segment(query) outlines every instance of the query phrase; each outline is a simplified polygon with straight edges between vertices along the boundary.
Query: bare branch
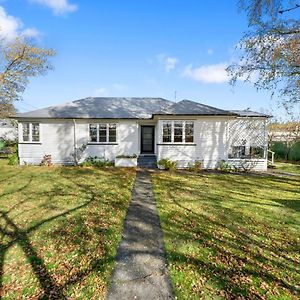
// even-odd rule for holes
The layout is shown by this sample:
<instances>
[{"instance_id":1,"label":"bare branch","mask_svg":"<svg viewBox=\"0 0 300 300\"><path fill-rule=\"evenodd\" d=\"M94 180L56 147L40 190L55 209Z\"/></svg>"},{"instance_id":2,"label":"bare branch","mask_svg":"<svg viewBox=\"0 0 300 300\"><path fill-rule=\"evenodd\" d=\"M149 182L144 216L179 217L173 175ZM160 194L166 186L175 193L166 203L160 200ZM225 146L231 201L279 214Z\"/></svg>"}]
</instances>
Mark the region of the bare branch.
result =
<instances>
[{"instance_id":1,"label":"bare branch","mask_svg":"<svg viewBox=\"0 0 300 300\"><path fill-rule=\"evenodd\" d=\"M279 14L281 14L292 11L293 10L300 8L300 4L295 4L295 6L293 7L281 10L279 10Z\"/></svg>"}]
</instances>

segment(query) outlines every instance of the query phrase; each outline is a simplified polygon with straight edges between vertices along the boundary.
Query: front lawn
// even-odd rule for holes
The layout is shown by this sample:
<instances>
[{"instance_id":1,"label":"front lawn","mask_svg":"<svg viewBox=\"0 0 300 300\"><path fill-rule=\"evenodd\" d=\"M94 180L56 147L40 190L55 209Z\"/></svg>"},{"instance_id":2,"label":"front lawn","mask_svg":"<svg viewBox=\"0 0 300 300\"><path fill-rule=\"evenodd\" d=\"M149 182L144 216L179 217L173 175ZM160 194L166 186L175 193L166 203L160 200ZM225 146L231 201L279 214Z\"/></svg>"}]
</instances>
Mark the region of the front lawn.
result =
<instances>
[{"instance_id":1,"label":"front lawn","mask_svg":"<svg viewBox=\"0 0 300 300\"><path fill-rule=\"evenodd\" d=\"M299 299L300 285L300 182L299 178L284 178L259 175L252 176L248 175L204 173L197 175L175 172L160 172L153 175L153 183L163 229L168 263L177 299Z\"/></svg>"},{"instance_id":2,"label":"front lawn","mask_svg":"<svg viewBox=\"0 0 300 300\"><path fill-rule=\"evenodd\" d=\"M128 206L136 171L128 169L106 168L101 169L73 167L27 167L8 166L5 160L0 160L0 271L2 299L104 299L113 266L117 246L120 240L124 217Z\"/></svg>"},{"instance_id":3,"label":"front lawn","mask_svg":"<svg viewBox=\"0 0 300 300\"><path fill-rule=\"evenodd\" d=\"M276 170L282 171L290 173L299 174L300 176L300 162L299 164L295 163L286 163L288 162L282 163L279 162L275 164Z\"/></svg>"}]
</instances>

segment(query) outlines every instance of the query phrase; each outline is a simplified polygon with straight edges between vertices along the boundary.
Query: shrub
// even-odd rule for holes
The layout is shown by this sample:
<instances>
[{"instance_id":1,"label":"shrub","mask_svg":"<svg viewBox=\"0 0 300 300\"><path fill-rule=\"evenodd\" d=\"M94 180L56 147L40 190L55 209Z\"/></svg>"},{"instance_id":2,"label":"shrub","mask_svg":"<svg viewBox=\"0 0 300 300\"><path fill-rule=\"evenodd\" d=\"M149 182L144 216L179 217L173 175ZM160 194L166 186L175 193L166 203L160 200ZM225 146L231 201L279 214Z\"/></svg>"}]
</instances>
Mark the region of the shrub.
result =
<instances>
[{"instance_id":1,"label":"shrub","mask_svg":"<svg viewBox=\"0 0 300 300\"><path fill-rule=\"evenodd\" d=\"M108 160L104 160L103 158L96 157L98 156L93 157L89 156L90 157L87 157L85 161L79 164L81 166L85 167L94 166L99 167L114 166L114 163Z\"/></svg>"},{"instance_id":2,"label":"shrub","mask_svg":"<svg viewBox=\"0 0 300 300\"><path fill-rule=\"evenodd\" d=\"M157 162L158 166L166 170L175 170L177 167L177 163L178 162L167 159L161 159L158 163Z\"/></svg>"},{"instance_id":3,"label":"shrub","mask_svg":"<svg viewBox=\"0 0 300 300\"><path fill-rule=\"evenodd\" d=\"M44 155L44 156L40 164L40 166L51 166L53 165L52 160L52 159L51 155Z\"/></svg>"},{"instance_id":4,"label":"shrub","mask_svg":"<svg viewBox=\"0 0 300 300\"><path fill-rule=\"evenodd\" d=\"M199 172L201 171L203 166L202 161L197 160L193 163L189 163L188 168L190 171L195 172Z\"/></svg>"},{"instance_id":5,"label":"shrub","mask_svg":"<svg viewBox=\"0 0 300 300\"><path fill-rule=\"evenodd\" d=\"M15 141L11 141L2 139L0 139L0 156L6 158L10 156L8 155L17 154L18 152L18 145Z\"/></svg>"},{"instance_id":6,"label":"shrub","mask_svg":"<svg viewBox=\"0 0 300 300\"><path fill-rule=\"evenodd\" d=\"M0 150L1 150L5 147L5 143L4 139L0 138Z\"/></svg>"},{"instance_id":7,"label":"shrub","mask_svg":"<svg viewBox=\"0 0 300 300\"><path fill-rule=\"evenodd\" d=\"M133 155L119 155L115 157L118 158L126 158L130 159L137 158L137 155L135 154L131 154Z\"/></svg>"},{"instance_id":8,"label":"shrub","mask_svg":"<svg viewBox=\"0 0 300 300\"><path fill-rule=\"evenodd\" d=\"M232 165L228 163L224 160L221 160L219 163L218 169L225 172L229 172L233 170L233 169Z\"/></svg>"},{"instance_id":9,"label":"shrub","mask_svg":"<svg viewBox=\"0 0 300 300\"><path fill-rule=\"evenodd\" d=\"M13 154L11 154L8 158L8 165L18 165L19 163L19 159L17 154L15 153Z\"/></svg>"},{"instance_id":10,"label":"shrub","mask_svg":"<svg viewBox=\"0 0 300 300\"><path fill-rule=\"evenodd\" d=\"M275 153L275 159L281 159L285 160L286 158L287 148L284 142L273 142L270 148L270 150L274 151ZM300 141L299 141L295 143L291 148L288 155L288 160L295 161L300 161Z\"/></svg>"}]
</instances>

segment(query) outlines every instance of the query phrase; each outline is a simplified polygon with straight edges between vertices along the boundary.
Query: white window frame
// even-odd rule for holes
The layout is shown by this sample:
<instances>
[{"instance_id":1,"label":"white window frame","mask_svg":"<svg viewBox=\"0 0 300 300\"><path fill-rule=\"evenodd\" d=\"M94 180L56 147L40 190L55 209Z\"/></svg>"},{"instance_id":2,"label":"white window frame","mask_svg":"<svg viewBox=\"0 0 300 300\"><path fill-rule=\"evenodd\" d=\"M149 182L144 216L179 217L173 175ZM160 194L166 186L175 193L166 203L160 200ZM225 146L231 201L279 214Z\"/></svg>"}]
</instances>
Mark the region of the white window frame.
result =
<instances>
[{"instance_id":1,"label":"white window frame","mask_svg":"<svg viewBox=\"0 0 300 300\"><path fill-rule=\"evenodd\" d=\"M117 123L104 123L100 122L102 123L89 123L88 127L89 135L89 144L117 144L117 136L118 138L117 129ZM109 139L109 125L115 125L116 129L116 141L114 142L110 142ZM99 129L100 125L105 125L106 127L106 141L104 142L100 142L99 140L100 136L99 133ZM96 127L97 141L91 141L90 128L91 125L95 125Z\"/></svg>"},{"instance_id":2,"label":"white window frame","mask_svg":"<svg viewBox=\"0 0 300 300\"><path fill-rule=\"evenodd\" d=\"M195 142L195 124L194 120L164 120L162 121L161 132L161 142L164 144L194 144ZM179 123L177 122L182 122L182 142L174 142L174 123ZM164 123L171 123L171 142L164 142L163 139L163 129ZM193 142L186 142L185 140L185 136L186 130L185 132L186 123L190 123L192 122L193 124Z\"/></svg>"},{"instance_id":3,"label":"white window frame","mask_svg":"<svg viewBox=\"0 0 300 300\"><path fill-rule=\"evenodd\" d=\"M41 144L42 142L42 127L40 122L28 122L24 121L26 122L21 122L20 125L21 125L19 131L20 142L23 143L37 144ZM33 130L32 132L33 127L32 124L38 124L39 126L39 141L33 141L32 137L33 135ZM24 124L29 124L29 139L28 141L24 141L23 138L23 128Z\"/></svg>"}]
</instances>

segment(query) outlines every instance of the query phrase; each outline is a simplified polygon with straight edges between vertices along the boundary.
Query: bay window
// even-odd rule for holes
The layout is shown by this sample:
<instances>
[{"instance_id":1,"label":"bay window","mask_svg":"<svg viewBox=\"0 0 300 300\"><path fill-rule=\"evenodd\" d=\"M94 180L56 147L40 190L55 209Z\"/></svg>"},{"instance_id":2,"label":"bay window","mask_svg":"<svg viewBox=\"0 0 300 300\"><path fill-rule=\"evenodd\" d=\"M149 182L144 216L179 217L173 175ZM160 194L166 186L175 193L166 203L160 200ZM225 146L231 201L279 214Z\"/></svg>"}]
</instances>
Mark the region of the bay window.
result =
<instances>
[{"instance_id":1,"label":"bay window","mask_svg":"<svg viewBox=\"0 0 300 300\"><path fill-rule=\"evenodd\" d=\"M116 141L116 124L114 123L100 123L98 124L90 124L89 126L90 142L99 143L115 143Z\"/></svg>"},{"instance_id":2,"label":"bay window","mask_svg":"<svg viewBox=\"0 0 300 300\"><path fill-rule=\"evenodd\" d=\"M192 121L163 121L162 132L162 142L165 143L193 143L194 141L194 122Z\"/></svg>"}]
</instances>

